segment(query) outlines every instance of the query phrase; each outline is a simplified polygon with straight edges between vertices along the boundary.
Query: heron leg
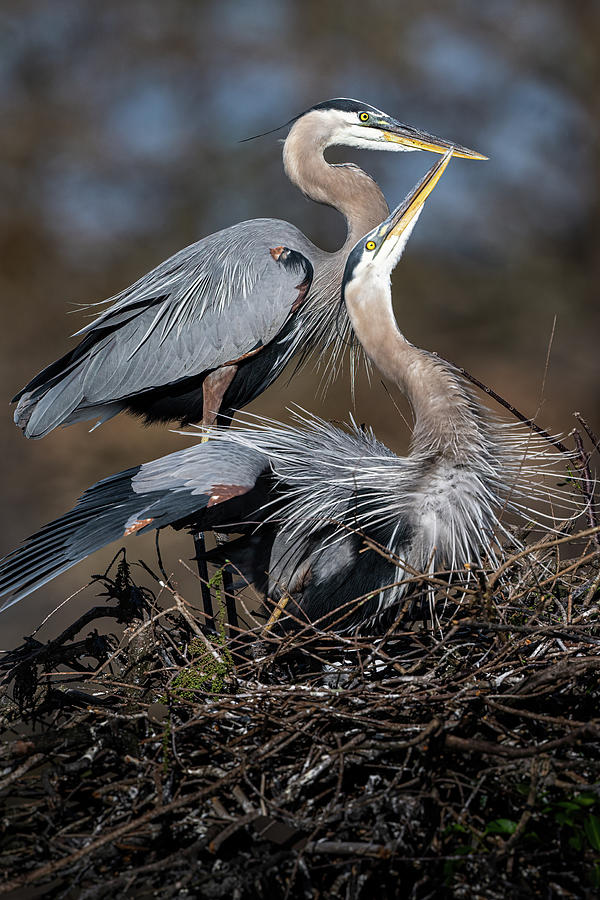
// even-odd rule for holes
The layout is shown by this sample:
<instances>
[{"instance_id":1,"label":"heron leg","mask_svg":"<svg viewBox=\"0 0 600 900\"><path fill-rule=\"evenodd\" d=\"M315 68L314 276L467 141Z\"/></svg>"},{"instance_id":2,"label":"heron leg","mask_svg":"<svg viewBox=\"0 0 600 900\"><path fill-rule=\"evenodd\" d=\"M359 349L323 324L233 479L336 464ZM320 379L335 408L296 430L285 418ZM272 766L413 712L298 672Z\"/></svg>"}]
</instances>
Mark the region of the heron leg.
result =
<instances>
[{"instance_id":1,"label":"heron leg","mask_svg":"<svg viewBox=\"0 0 600 900\"><path fill-rule=\"evenodd\" d=\"M197 568L201 584L201 592L204 614L205 612L205 627L212 626L214 629L214 612L212 604L211 590L208 584L208 568L206 560L204 559L205 549L205 540L203 532L195 532L193 536Z\"/></svg>"},{"instance_id":2,"label":"heron leg","mask_svg":"<svg viewBox=\"0 0 600 900\"><path fill-rule=\"evenodd\" d=\"M202 440L207 440L209 430L214 424L220 411L223 398L238 369L238 365L232 364L215 369L206 376L202 384L203 396L203 411L202 426L205 431Z\"/></svg>"},{"instance_id":3,"label":"heron leg","mask_svg":"<svg viewBox=\"0 0 600 900\"><path fill-rule=\"evenodd\" d=\"M202 443L209 440L211 426L215 423L220 410L224 394L231 383L237 371L238 367L234 364L220 367L209 373L203 381L203 412L202 425L204 432L201 438ZM203 533L198 532L193 535L198 571L201 582L201 590L203 606L206 617L206 623L214 623L214 612L210 588L208 584L208 567L204 558L205 548L205 539ZM237 628L237 616L235 604L235 600L232 595L232 578L229 572L223 571L223 591L226 598L227 615L229 624ZM226 536L214 533L218 544L227 540Z\"/></svg>"},{"instance_id":4,"label":"heron leg","mask_svg":"<svg viewBox=\"0 0 600 900\"><path fill-rule=\"evenodd\" d=\"M236 599L233 593L233 578L232 574L227 568L223 568L222 573L222 588L226 606L227 620L229 627L229 634L230 638L236 637L238 625L238 621ZM220 546L228 542L228 536L219 532L214 532L217 545Z\"/></svg>"}]
</instances>

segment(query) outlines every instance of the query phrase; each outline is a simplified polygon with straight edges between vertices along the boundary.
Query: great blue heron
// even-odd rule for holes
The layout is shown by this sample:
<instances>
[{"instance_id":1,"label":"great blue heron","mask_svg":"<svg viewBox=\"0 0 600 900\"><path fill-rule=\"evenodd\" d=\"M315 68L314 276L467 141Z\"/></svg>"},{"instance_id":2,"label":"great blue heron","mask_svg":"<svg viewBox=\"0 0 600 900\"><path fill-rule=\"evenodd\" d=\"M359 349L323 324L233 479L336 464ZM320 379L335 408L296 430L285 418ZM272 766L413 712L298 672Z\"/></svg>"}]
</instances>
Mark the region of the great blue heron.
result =
<instances>
[{"instance_id":1,"label":"great blue heron","mask_svg":"<svg viewBox=\"0 0 600 900\"><path fill-rule=\"evenodd\" d=\"M368 104L348 99L337 99L318 104L295 118L283 147L285 173L309 198L338 209L346 219L347 235L344 245L332 254L318 248L290 223L269 219L249 220L214 234L180 251L108 301L110 305L92 322L76 333L84 336L79 345L38 374L16 397L15 421L29 438L41 438L57 426L97 417L100 423L126 409L151 421L179 420L182 424L200 422L209 427L221 411L226 421L234 409L241 409L270 385L296 352L331 346L340 353L350 332L347 317L338 315L341 279L348 253L358 239L388 215L387 204L377 184L356 165L329 165L322 156L328 146L341 145L380 150L429 150L443 153L452 145L454 155L475 159L487 157L403 124ZM267 250L283 244L302 254L315 272L312 287L291 265L281 266Z\"/></svg>"},{"instance_id":2,"label":"great blue heron","mask_svg":"<svg viewBox=\"0 0 600 900\"><path fill-rule=\"evenodd\" d=\"M87 490L73 510L36 533L0 563L0 595L8 595L10 605L111 540L166 525L242 533L221 552L253 583L262 583L272 601L288 598L288 611L310 622L339 619L357 597L365 600L339 627L347 628L374 617L405 594L407 584L402 574L439 568L461 569L492 554L501 511L529 504L539 488L528 479L549 464L533 437L492 418L453 365L413 345L400 333L392 310L390 279L426 199L449 162L450 150L394 212L357 243L347 259L343 280L343 297L356 334L372 362L407 395L415 417L409 455L400 458L376 440L372 432L353 426L346 431L306 414L294 428L259 420L258 426L223 429L211 440L107 478ZM385 548L389 557L363 552L365 536ZM280 246L274 255L284 259L293 251Z\"/></svg>"}]
</instances>

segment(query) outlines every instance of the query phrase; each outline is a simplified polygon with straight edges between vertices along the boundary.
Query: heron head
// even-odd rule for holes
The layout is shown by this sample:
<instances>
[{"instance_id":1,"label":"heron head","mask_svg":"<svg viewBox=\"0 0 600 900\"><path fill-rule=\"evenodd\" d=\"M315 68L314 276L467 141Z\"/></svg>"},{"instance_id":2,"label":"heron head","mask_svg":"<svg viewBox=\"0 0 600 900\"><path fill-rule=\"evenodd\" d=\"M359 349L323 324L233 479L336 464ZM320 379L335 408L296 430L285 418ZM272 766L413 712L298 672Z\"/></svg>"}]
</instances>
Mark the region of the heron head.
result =
<instances>
[{"instance_id":1,"label":"heron head","mask_svg":"<svg viewBox=\"0 0 600 900\"><path fill-rule=\"evenodd\" d=\"M312 132L322 148L338 145L390 151L409 151L426 150L443 154L451 148L454 156L471 159L486 160L486 156L450 141L440 138L401 122L369 104L349 98L337 98L319 103L295 116L283 125L244 140L248 141L273 133L280 129L310 118Z\"/></svg>"},{"instance_id":2,"label":"heron head","mask_svg":"<svg viewBox=\"0 0 600 900\"><path fill-rule=\"evenodd\" d=\"M398 121L384 112L368 104L353 99L337 98L317 104L296 118L299 119L309 115L318 114L321 122L325 146L341 145L369 149L396 151L410 151L425 150L443 154L451 149L454 156L471 159L486 160L486 156L455 143L435 136Z\"/></svg>"},{"instance_id":3,"label":"heron head","mask_svg":"<svg viewBox=\"0 0 600 900\"><path fill-rule=\"evenodd\" d=\"M365 280L389 278L400 258L426 201L444 172L453 154L451 146L429 170L419 183L391 213L386 219L366 235L354 247L347 258L342 284L342 300L347 290L361 288Z\"/></svg>"}]
</instances>

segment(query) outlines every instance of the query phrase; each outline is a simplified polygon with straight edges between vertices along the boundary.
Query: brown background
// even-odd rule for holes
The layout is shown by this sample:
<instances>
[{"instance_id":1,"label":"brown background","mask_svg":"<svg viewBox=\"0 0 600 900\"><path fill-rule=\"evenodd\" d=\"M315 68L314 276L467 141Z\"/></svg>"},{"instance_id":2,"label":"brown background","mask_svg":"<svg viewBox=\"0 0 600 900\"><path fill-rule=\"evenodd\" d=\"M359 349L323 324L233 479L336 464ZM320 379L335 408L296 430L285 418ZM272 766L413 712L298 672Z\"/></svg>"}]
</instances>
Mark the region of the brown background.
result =
<instances>
[{"instance_id":1,"label":"brown background","mask_svg":"<svg viewBox=\"0 0 600 900\"><path fill-rule=\"evenodd\" d=\"M454 161L427 207L393 282L397 316L408 338L463 365L492 386L552 430L570 430L577 408L599 429L597 284L600 267L600 179L598 124L600 17L598 3L531 0L441 3L268 0L165 3L63 0L36 3L14 0L0 10L0 61L2 134L0 228L0 384L6 401L38 370L71 346L67 336L85 321L68 303L109 297L180 247L233 222L257 216L285 217L300 226L314 241L332 249L342 240L342 225L335 213L307 202L283 177L277 134L241 145L238 140L277 125L316 102L334 96L358 97L404 120L478 149L492 157L488 163ZM122 416L89 435L84 424L56 432L40 442L27 442L14 426L8 404L0 420L2 446L0 552L7 551L29 532L70 507L83 489L98 478L185 445L189 440L160 427L148 429ZM7 647L110 558L117 546L87 561L2 616L0 647ZM344 418L352 407L347 382L341 379L323 400L309 371L289 384L280 379L252 408L283 419L286 404L295 402L329 417ZM355 159L376 178L394 205L433 161L429 155L344 152L331 158ZM372 424L381 438L400 450L406 445L406 428L376 379L372 389L361 378L354 415ZM165 558L187 595L195 591L177 560L192 555L188 537L164 535ZM130 556L152 558L151 543L130 540ZM555 316L556 328L543 392L545 361ZM90 593L74 602L89 605Z\"/></svg>"}]
</instances>

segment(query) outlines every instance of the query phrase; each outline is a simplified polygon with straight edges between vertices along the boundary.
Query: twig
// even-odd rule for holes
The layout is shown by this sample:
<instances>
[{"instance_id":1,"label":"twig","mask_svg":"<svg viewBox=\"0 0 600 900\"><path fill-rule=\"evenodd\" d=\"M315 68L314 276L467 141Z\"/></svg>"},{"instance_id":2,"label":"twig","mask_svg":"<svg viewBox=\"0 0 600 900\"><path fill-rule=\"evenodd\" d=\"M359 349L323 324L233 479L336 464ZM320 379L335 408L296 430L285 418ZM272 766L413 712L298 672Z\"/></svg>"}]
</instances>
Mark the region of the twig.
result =
<instances>
[{"instance_id":1,"label":"twig","mask_svg":"<svg viewBox=\"0 0 600 900\"><path fill-rule=\"evenodd\" d=\"M579 728L574 729L571 733L559 739L528 747L518 748L501 744L493 744L486 741L465 739L455 735L449 734L445 736L445 743L447 747L469 753L473 752L495 756L501 756L518 759L533 757L561 747L572 744L588 735L597 740L600 735L600 725L587 723Z\"/></svg>"},{"instance_id":2,"label":"twig","mask_svg":"<svg viewBox=\"0 0 600 900\"><path fill-rule=\"evenodd\" d=\"M586 500L586 512L590 526L595 529L598 525L596 513L596 503L594 493L594 483L592 479L589 464L589 455L586 454L580 432L576 428L570 432L574 439L579 458L579 469L583 473L582 482L582 491ZM597 532L593 537L594 542L600 548L600 536Z\"/></svg>"},{"instance_id":3,"label":"twig","mask_svg":"<svg viewBox=\"0 0 600 900\"><path fill-rule=\"evenodd\" d=\"M497 393L463 368L453 363L450 364L464 377L505 408L520 421L528 427L534 432L545 439L561 452L571 457L572 453L562 441L552 435L546 430L535 423L532 419L527 417L516 408ZM437 356L434 352L432 355Z\"/></svg>"},{"instance_id":4,"label":"twig","mask_svg":"<svg viewBox=\"0 0 600 900\"><path fill-rule=\"evenodd\" d=\"M492 575L488 583L488 590L493 590L501 575L519 560L538 552L544 550L598 534L600 530L600 526L594 526L571 535L567 535L561 538L557 538L550 540L546 538L539 542L518 552L501 564Z\"/></svg>"},{"instance_id":5,"label":"twig","mask_svg":"<svg viewBox=\"0 0 600 900\"><path fill-rule=\"evenodd\" d=\"M600 441L590 427L586 420L582 417L581 413L577 412L573 413L574 417L578 420L586 432L590 440L594 446L596 450L600 452Z\"/></svg>"},{"instance_id":6,"label":"twig","mask_svg":"<svg viewBox=\"0 0 600 900\"><path fill-rule=\"evenodd\" d=\"M513 850L528 824L534 811L537 792L539 773L539 763L538 759L534 758L531 763L531 781L526 803L516 828L505 844L500 855L511 854ZM512 854L508 864L508 871L512 872L514 857Z\"/></svg>"},{"instance_id":7,"label":"twig","mask_svg":"<svg viewBox=\"0 0 600 900\"><path fill-rule=\"evenodd\" d=\"M388 859L393 856L396 848L393 844L386 845L358 842L327 841L323 840L308 843L302 848L302 852L306 854L341 856L366 857L375 857L381 859Z\"/></svg>"},{"instance_id":8,"label":"twig","mask_svg":"<svg viewBox=\"0 0 600 900\"><path fill-rule=\"evenodd\" d=\"M20 780L22 776L26 774L30 769L34 767L44 759L44 754L38 753L30 757L22 764L12 771L10 774L0 781L0 791L4 790L8 786L16 781Z\"/></svg>"}]
</instances>

